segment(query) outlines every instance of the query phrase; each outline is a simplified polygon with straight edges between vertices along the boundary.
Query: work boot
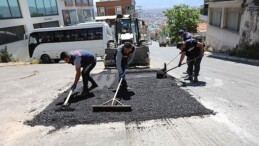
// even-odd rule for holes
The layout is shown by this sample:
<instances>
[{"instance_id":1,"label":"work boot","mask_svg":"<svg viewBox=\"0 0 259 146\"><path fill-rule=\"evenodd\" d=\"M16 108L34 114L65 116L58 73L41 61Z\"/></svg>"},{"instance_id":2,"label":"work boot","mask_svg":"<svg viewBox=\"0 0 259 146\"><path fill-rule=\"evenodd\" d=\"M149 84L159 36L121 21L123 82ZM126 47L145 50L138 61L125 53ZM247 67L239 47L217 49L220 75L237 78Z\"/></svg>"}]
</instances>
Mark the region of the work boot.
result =
<instances>
[{"instance_id":1,"label":"work boot","mask_svg":"<svg viewBox=\"0 0 259 146\"><path fill-rule=\"evenodd\" d=\"M188 80L193 81L193 77L191 76L190 76L187 78L183 80Z\"/></svg>"},{"instance_id":2,"label":"work boot","mask_svg":"<svg viewBox=\"0 0 259 146\"><path fill-rule=\"evenodd\" d=\"M194 83L198 82L198 78L199 77L195 76L193 82L196 82Z\"/></svg>"},{"instance_id":3,"label":"work boot","mask_svg":"<svg viewBox=\"0 0 259 146\"><path fill-rule=\"evenodd\" d=\"M93 83L89 89L89 91L94 89L95 88L99 87L97 86L99 85L95 83L94 85Z\"/></svg>"},{"instance_id":4,"label":"work boot","mask_svg":"<svg viewBox=\"0 0 259 146\"><path fill-rule=\"evenodd\" d=\"M88 96L89 94L89 89L85 88L84 87L82 93L81 91L81 96Z\"/></svg>"},{"instance_id":5,"label":"work boot","mask_svg":"<svg viewBox=\"0 0 259 146\"><path fill-rule=\"evenodd\" d=\"M127 91L127 89L128 87L124 85L121 85L119 89L119 90L126 91Z\"/></svg>"}]
</instances>

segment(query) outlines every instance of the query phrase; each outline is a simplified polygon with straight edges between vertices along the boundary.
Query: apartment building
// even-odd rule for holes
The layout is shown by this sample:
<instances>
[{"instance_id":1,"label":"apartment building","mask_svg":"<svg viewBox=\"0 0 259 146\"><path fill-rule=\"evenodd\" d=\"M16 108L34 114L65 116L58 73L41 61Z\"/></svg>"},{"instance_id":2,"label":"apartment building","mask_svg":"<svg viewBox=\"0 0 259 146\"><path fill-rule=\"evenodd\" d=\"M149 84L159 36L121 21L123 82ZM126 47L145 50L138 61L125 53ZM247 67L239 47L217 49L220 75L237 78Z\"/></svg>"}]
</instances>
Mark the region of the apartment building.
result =
<instances>
[{"instance_id":1,"label":"apartment building","mask_svg":"<svg viewBox=\"0 0 259 146\"><path fill-rule=\"evenodd\" d=\"M97 11L97 15L100 16L108 16L120 14L126 15L124 14L131 15L135 15L135 0L101 0L100 2L96 2Z\"/></svg>"},{"instance_id":2,"label":"apartment building","mask_svg":"<svg viewBox=\"0 0 259 146\"><path fill-rule=\"evenodd\" d=\"M242 48L242 45L246 43L253 43L259 41L259 3L254 0L209 0L208 5L209 3L208 10L208 26L206 36L206 43L208 47L209 45L209 50L213 51L222 52L236 48Z\"/></svg>"},{"instance_id":3,"label":"apartment building","mask_svg":"<svg viewBox=\"0 0 259 146\"><path fill-rule=\"evenodd\" d=\"M94 13L93 0L1 0L0 5L0 49L3 49L6 45L9 52L13 55L14 59L25 60L29 60L28 46L26 40L24 40L24 34L31 31L31 30L39 28L54 27L72 25L83 22L90 21L94 20Z\"/></svg>"}]
</instances>

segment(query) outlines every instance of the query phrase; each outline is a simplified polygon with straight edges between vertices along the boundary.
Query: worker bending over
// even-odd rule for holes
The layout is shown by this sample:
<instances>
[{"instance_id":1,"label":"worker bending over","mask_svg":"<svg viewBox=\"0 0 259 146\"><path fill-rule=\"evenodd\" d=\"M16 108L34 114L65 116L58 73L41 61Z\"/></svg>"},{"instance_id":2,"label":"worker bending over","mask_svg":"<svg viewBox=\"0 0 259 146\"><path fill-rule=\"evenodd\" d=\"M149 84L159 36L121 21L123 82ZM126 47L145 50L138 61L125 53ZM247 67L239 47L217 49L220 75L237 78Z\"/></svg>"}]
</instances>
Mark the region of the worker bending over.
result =
<instances>
[{"instance_id":1,"label":"worker bending over","mask_svg":"<svg viewBox=\"0 0 259 146\"><path fill-rule=\"evenodd\" d=\"M136 49L130 42L125 42L125 43L119 46L116 51L114 55L114 59L116 64L116 67L119 73L119 80L122 79L121 88L122 89L127 89L127 83L125 79L125 72L126 70L129 66L133 60L135 55Z\"/></svg>"},{"instance_id":2,"label":"worker bending over","mask_svg":"<svg viewBox=\"0 0 259 146\"><path fill-rule=\"evenodd\" d=\"M202 43L198 42L194 39L190 39L183 42L179 42L178 41L177 48L181 50L181 55L180 60L178 66L179 67L180 67L185 56L189 57L188 58L188 64L187 62L188 68L188 79L191 81L198 82L198 77L200 69L200 65L204 52L204 48ZM194 80L193 77L193 66L194 68Z\"/></svg>"},{"instance_id":3,"label":"worker bending over","mask_svg":"<svg viewBox=\"0 0 259 146\"><path fill-rule=\"evenodd\" d=\"M60 59L65 61L66 63L71 64L75 66L76 73L75 77L74 82L71 87L71 90L75 90L78 82L80 78L80 75L82 75L83 83L83 90L81 94L82 95L89 95L89 91L99 86L97 84L90 75L91 70L96 66L96 59L94 55L87 51L83 50L76 50L69 53L67 52L62 52L60 56ZM92 87L88 88L88 81L90 81L92 85L90 86ZM82 72L81 70L82 67Z\"/></svg>"}]
</instances>

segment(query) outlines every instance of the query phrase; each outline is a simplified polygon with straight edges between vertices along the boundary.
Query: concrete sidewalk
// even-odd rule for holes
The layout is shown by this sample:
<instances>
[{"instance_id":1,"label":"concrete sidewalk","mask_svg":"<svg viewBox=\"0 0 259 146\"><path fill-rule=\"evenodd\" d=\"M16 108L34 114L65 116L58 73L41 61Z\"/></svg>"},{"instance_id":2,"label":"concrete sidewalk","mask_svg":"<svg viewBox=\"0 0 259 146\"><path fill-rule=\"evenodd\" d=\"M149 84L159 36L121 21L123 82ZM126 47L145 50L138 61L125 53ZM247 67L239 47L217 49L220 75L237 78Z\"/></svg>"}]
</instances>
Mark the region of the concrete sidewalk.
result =
<instances>
[{"instance_id":1,"label":"concrete sidewalk","mask_svg":"<svg viewBox=\"0 0 259 146\"><path fill-rule=\"evenodd\" d=\"M248 64L253 65L259 66L259 60L251 59L237 57L231 56L225 54L219 53L209 52L205 52L205 54L206 56L216 58L230 61L234 61L235 62Z\"/></svg>"},{"instance_id":2,"label":"concrete sidewalk","mask_svg":"<svg viewBox=\"0 0 259 146\"><path fill-rule=\"evenodd\" d=\"M0 67L11 66L16 66L25 65L29 65L32 63L28 62L10 62L8 63L0 63Z\"/></svg>"}]
</instances>

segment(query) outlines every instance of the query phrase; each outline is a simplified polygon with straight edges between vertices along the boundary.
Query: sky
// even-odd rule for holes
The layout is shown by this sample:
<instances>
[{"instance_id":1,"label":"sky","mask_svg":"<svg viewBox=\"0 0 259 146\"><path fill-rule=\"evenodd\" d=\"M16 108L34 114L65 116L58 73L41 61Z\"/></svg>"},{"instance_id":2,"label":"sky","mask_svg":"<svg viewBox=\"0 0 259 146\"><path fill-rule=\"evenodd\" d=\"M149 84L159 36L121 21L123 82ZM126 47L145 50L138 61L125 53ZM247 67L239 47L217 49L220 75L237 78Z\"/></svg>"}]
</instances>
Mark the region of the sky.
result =
<instances>
[{"instance_id":1,"label":"sky","mask_svg":"<svg viewBox=\"0 0 259 146\"><path fill-rule=\"evenodd\" d=\"M174 6L172 5L186 4L192 7L198 7L202 5L203 5L204 0L135 0L136 2L136 7L138 6L142 6L142 9L149 9L166 8L170 8ZM101 0L94 0L94 3L99 1Z\"/></svg>"}]
</instances>

